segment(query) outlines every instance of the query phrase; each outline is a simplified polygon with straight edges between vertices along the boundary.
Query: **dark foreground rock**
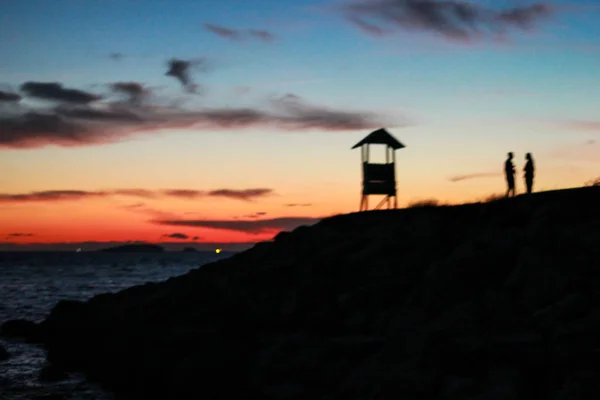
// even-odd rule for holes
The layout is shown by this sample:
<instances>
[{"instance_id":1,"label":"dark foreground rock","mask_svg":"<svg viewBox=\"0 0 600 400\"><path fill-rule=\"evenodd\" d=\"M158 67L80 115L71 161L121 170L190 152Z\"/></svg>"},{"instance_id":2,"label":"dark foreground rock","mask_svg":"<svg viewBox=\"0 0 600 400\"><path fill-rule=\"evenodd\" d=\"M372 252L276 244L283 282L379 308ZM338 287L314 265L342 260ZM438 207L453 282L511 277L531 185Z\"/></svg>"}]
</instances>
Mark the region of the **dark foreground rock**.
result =
<instances>
[{"instance_id":1,"label":"dark foreground rock","mask_svg":"<svg viewBox=\"0 0 600 400\"><path fill-rule=\"evenodd\" d=\"M3 361L7 360L10 358L10 354L9 353L4 347L0 345L0 362Z\"/></svg>"},{"instance_id":2,"label":"dark foreground rock","mask_svg":"<svg viewBox=\"0 0 600 400\"><path fill-rule=\"evenodd\" d=\"M17 338L24 339L30 342L38 342L41 340L40 336L39 325L34 322L28 320L22 319L15 319L4 322L0 327L0 336L7 338Z\"/></svg>"},{"instance_id":3,"label":"dark foreground rock","mask_svg":"<svg viewBox=\"0 0 600 400\"><path fill-rule=\"evenodd\" d=\"M284 399L600 399L600 187L543 193L485 204L362 213L329 218L312 227L304 227L226 259L165 282L134 287L118 293L98 295L87 302L61 301L40 326L49 361L66 369L84 371L88 377L129 398Z\"/></svg>"},{"instance_id":4,"label":"dark foreground rock","mask_svg":"<svg viewBox=\"0 0 600 400\"><path fill-rule=\"evenodd\" d=\"M39 379L43 382L57 382L62 381L68 379L68 375L65 370L60 367L53 365L45 365L40 371Z\"/></svg>"}]
</instances>

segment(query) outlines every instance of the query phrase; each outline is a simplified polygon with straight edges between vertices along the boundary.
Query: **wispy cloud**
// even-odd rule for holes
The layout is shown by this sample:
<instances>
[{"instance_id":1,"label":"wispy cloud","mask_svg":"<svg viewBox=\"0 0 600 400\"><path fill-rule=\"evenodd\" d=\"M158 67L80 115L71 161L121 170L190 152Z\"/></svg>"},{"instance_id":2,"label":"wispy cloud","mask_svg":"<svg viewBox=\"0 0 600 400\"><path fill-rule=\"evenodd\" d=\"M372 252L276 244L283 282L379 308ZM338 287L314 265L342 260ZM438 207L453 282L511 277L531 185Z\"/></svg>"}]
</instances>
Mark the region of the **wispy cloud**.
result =
<instances>
[{"instance_id":1,"label":"wispy cloud","mask_svg":"<svg viewBox=\"0 0 600 400\"><path fill-rule=\"evenodd\" d=\"M218 36L229 39L237 40L241 39L241 35L239 30L227 28L222 26L217 25L208 23L204 23L204 28L208 31Z\"/></svg>"},{"instance_id":2,"label":"wispy cloud","mask_svg":"<svg viewBox=\"0 0 600 400\"><path fill-rule=\"evenodd\" d=\"M290 230L302 225L310 225L317 222L322 218L292 217L281 217L283 218L265 219L239 220L154 220L153 222L160 225L186 227L206 228L241 232L253 234L270 233L285 230Z\"/></svg>"},{"instance_id":3,"label":"wispy cloud","mask_svg":"<svg viewBox=\"0 0 600 400\"><path fill-rule=\"evenodd\" d=\"M178 233L172 233L170 234L165 234L160 237L162 237L174 239L185 240L190 239L190 236L186 235L188 234Z\"/></svg>"},{"instance_id":4,"label":"wispy cloud","mask_svg":"<svg viewBox=\"0 0 600 400\"><path fill-rule=\"evenodd\" d=\"M35 236L31 233L23 233L18 232L14 233L9 233L7 236L7 238L17 238L26 237L30 237Z\"/></svg>"},{"instance_id":5,"label":"wispy cloud","mask_svg":"<svg viewBox=\"0 0 600 400\"><path fill-rule=\"evenodd\" d=\"M256 212L251 214L250 214L239 217L234 217L234 219L255 219L263 217L267 215L267 212Z\"/></svg>"},{"instance_id":6,"label":"wispy cloud","mask_svg":"<svg viewBox=\"0 0 600 400\"><path fill-rule=\"evenodd\" d=\"M451 40L467 41L486 38L486 36L499 37L505 36L510 29L527 30L553 13L553 8L547 3L537 3L526 6L507 8L503 10L491 9L479 4L463 1L437 0L354 0L344 4L341 9L348 19L352 23L362 30L371 34L381 35L393 27L408 30L433 32Z\"/></svg>"},{"instance_id":7,"label":"wispy cloud","mask_svg":"<svg viewBox=\"0 0 600 400\"><path fill-rule=\"evenodd\" d=\"M199 69L205 71L209 69L209 64L207 60L203 58L192 60L186 60L175 58L168 61L168 71L164 74L167 76L171 76L179 81L186 92L191 93L198 93L200 86L193 81L192 77L192 69Z\"/></svg>"},{"instance_id":8,"label":"wispy cloud","mask_svg":"<svg viewBox=\"0 0 600 400\"><path fill-rule=\"evenodd\" d=\"M141 83L137 82L129 81L131 82L116 82L109 85L114 92L125 96L125 100L134 106L138 106L142 104L147 97L151 95L151 90Z\"/></svg>"},{"instance_id":9,"label":"wispy cloud","mask_svg":"<svg viewBox=\"0 0 600 400\"><path fill-rule=\"evenodd\" d=\"M264 41L269 42L274 40L275 39L275 35L269 31L263 30L253 29L249 29L248 34L252 37L257 38Z\"/></svg>"},{"instance_id":10,"label":"wispy cloud","mask_svg":"<svg viewBox=\"0 0 600 400\"><path fill-rule=\"evenodd\" d=\"M567 121L561 122L557 125L562 128L577 130L585 131L589 131L593 132L600 133L600 120L571 120Z\"/></svg>"},{"instance_id":11,"label":"wispy cloud","mask_svg":"<svg viewBox=\"0 0 600 400\"><path fill-rule=\"evenodd\" d=\"M286 207L310 207L313 205L310 203L289 203L284 205Z\"/></svg>"},{"instance_id":12,"label":"wispy cloud","mask_svg":"<svg viewBox=\"0 0 600 400\"><path fill-rule=\"evenodd\" d=\"M37 148L52 145L68 147L99 145L117 142L133 135L152 132L163 129L194 129L197 133L207 129L212 132L216 129L240 129L254 127L275 127L288 131L310 130L331 131L342 131L372 129L393 123L374 113L360 111L340 110L309 103L297 96L289 95L270 100L268 107L263 109L243 108L204 108L196 111L151 104L140 104L140 96L144 93L145 87L134 82L113 84L113 89L128 96L129 102L100 100L102 96L76 89L68 89L59 84L31 83L25 94L56 101L57 105L42 109L22 109L18 112L8 112L0 107L0 147L11 148ZM191 84L185 72L173 67L170 73L180 79L185 86Z\"/></svg>"},{"instance_id":13,"label":"wispy cloud","mask_svg":"<svg viewBox=\"0 0 600 400\"><path fill-rule=\"evenodd\" d=\"M460 175L449 177L448 180L452 182L457 182L466 180L482 178L495 177L502 176L502 174L500 173L489 172L486 172L482 173L476 173Z\"/></svg>"},{"instance_id":14,"label":"wispy cloud","mask_svg":"<svg viewBox=\"0 0 600 400\"><path fill-rule=\"evenodd\" d=\"M246 30L230 28L214 24L208 23L204 23L204 28L208 31L214 34L223 38L239 41L245 38L253 38L258 39L262 41L267 42L273 41L275 37L274 34L266 30L258 29L250 29Z\"/></svg>"},{"instance_id":15,"label":"wispy cloud","mask_svg":"<svg viewBox=\"0 0 600 400\"><path fill-rule=\"evenodd\" d=\"M274 190L266 188L238 189L219 189L207 191L184 189L166 189L158 190L134 189L122 189L91 191L73 190L60 190L38 191L23 193L0 193L0 203L54 202L61 201L73 201L114 196L123 196L136 197L150 199L165 197L189 199L196 199L208 197L219 197L235 200L250 201L272 195L274 194ZM138 203L130 205L124 206L129 209L138 209L144 207L145 203Z\"/></svg>"},{"instance_id":16,"label":"wispy cloud","mask_svg":"<svg viewBox=\"0 0 600 400\"><path fill-rule=\"evenodd\" d=\"M274 190L265 188L259 188L257 189L235 190L227 189L223 189L215 190L208 192L208 196L217 197L222 197L240 200L251 200L255 198L259 198L272 195Z\"/></svg>"},{"instance_id":17,"label":"wispy cloud","mask_svg":"<svg viewBox=\"0 0 600 400\"><path fill-rule=\"evenodd\" d=\"M548 152L546 156L551 158L560 159L565 159L575 161L585 162L600 163L600 142L593 139L590 139L579 143L572 143L566 144Z\"/></svg>"},{"instance_id":18,"label":"wispy cloud","mask_svg":"<svg viewBox=\"0 0 600 400\"><path fill-rule=\"evenodd\" d=\"M27 82L22 84L20 88L21 92L25 93L28 97L45 100L76 104L88 104L95 101L101 100L102 96L81 90L65 88L62 84L53 82Z\"/></svg>"},{"instance_id":19,"label":"wispy cloud","mask_svg":"<svg viewBox=\"0 0 600 400\"><path fill-rule=\"evenodd\" d=\"M124 54L119 52L110 52L108 56L111 60L115 61L119 61L123 59L124 58Z\"/></svg>"}]
</instances>

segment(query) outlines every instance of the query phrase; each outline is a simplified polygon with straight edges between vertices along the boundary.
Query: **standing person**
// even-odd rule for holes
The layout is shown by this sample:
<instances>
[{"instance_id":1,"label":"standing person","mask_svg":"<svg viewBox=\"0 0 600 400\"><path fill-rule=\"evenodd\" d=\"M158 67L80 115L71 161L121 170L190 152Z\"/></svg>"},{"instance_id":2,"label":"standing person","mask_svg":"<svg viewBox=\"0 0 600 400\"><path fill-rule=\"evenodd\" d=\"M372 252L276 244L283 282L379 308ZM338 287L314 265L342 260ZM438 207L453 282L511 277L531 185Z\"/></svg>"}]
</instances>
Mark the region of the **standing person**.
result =
<instances>
[{"instance_id":1,"label":"standing person","mask_svg":"<svg viewBox=\"0 0 600 400\"><path fill-rule=\"evenodd\" d=\"M535 173L535 168L531 153L527 153L525 157L526 161L526 163L524 169L524 174L525 182L528 194L532 193L533 182Z\"/></svg>"},{"instance_id":2,"label":"standing person","mask_svg":"<svg viewBox=\"0 0 600 400\"><path fill-rule=\"evenodd\" d=\"M512 160L514 156L512 152L509 152L507 160L505 162L504 170L508 188L506 193L506 197L515 196L515 178L514 180L515 172L515 168Z\"/></svg>"}]
</instances>

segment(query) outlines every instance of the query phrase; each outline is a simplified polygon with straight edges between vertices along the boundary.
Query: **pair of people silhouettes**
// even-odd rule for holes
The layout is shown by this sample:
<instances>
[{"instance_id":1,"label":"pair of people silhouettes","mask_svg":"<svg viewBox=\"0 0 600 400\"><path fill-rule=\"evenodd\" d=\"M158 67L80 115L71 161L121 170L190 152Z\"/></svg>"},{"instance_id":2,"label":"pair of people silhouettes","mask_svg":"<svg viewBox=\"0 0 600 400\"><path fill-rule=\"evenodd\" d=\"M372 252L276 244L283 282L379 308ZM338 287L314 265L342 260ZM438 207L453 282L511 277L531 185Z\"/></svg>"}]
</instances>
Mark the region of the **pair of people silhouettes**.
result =
<instances>
[{"instance_id":1,"label":"pair of people silhouettes","mask_svg":"<svg viewBox=\"0 0 600 400\"><path fill-rule=\"evenodd\" d=\"M506 194L506 197L514 196L516 195L515 184L515 167L512 161L514 154L511 152L508 153L508 158L505 162L505 167L504 169L508 187ZM524 176L525 180L526 188L528 194L532 193L533 183L534 178L535 170L533 159L531 153L527 153L525 157L526 161L524 169Z\"/></svg>"}]
</instances>

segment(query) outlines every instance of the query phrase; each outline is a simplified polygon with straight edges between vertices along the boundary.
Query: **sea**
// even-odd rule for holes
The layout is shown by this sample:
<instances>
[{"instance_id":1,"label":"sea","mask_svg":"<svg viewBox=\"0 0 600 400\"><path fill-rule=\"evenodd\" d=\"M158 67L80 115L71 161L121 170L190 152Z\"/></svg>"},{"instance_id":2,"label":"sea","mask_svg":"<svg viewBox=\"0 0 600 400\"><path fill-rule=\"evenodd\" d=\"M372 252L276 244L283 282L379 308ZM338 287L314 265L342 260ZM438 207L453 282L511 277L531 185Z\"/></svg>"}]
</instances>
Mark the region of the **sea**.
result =
<instances>
[{"instance_id":1,"label":"sea","mask_svg":"<svg viewBox=\"0 0 600 400\"><path fill-rule=\"evenodd\" d=\"M86 300L100 293L113 292L149 282L159 282L174 276L181 275L208 263L229 257L234 253L199 252L126 253L88 252L50 252L42 253L12 252L0 253L0 324L10 319L23 318L40 323L59 300ZM46 361L44 349L40 346L27 344L17 340L7 340L0 338L0 345L7 349L11 356L7 361L0 361L0 400L59 398L79 400L113 400L113 396L92 383L87 382L81 374L72 374L68 380L57 383L44 383L39 380L39 373Z\"/></svg>"}]
</instances>

